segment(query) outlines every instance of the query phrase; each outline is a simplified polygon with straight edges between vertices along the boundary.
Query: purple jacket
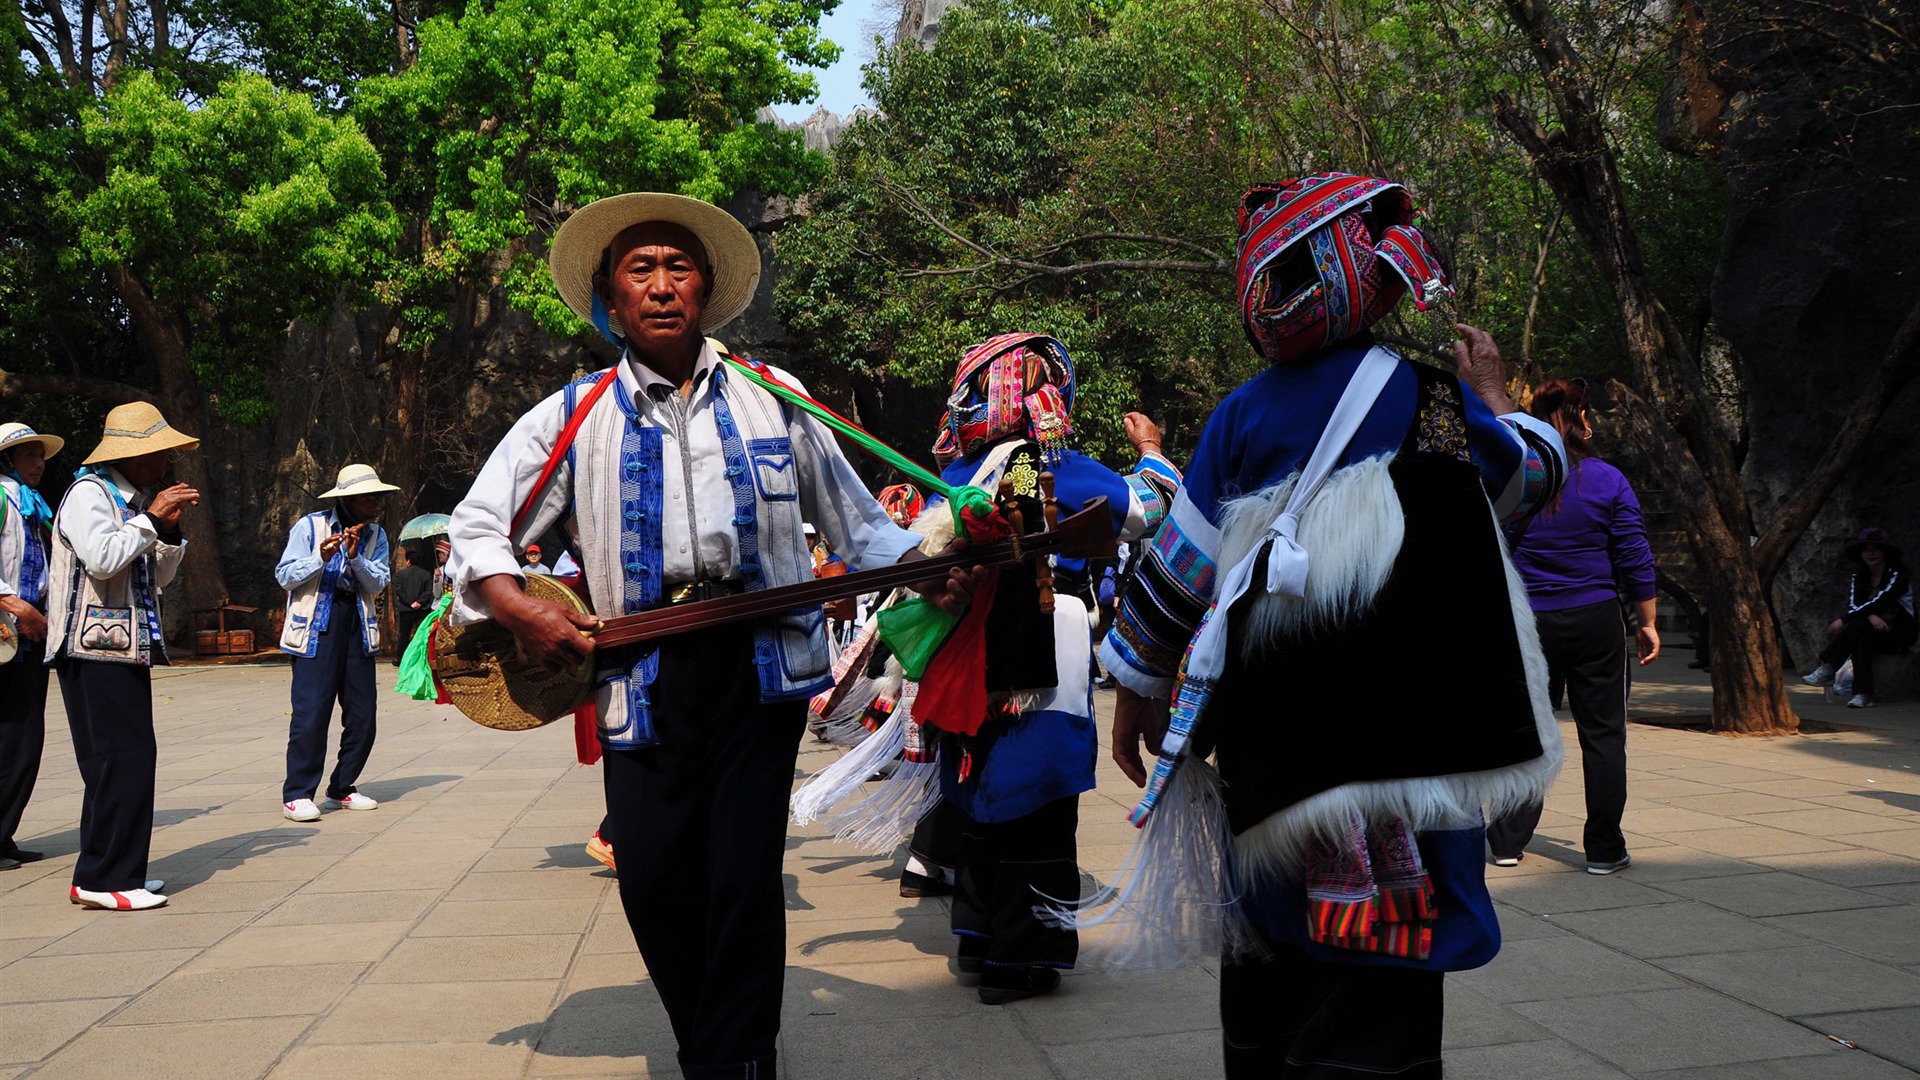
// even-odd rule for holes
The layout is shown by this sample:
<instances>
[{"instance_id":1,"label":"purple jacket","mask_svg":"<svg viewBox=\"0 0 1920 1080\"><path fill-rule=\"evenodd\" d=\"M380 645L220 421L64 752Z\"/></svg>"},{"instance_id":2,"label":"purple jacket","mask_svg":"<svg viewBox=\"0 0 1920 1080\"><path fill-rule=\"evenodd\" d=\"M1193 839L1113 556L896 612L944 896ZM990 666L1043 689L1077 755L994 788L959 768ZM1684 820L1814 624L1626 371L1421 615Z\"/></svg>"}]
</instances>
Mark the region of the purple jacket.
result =
<instances>
[{"instance_id":1,"label":"purple jacket","mask_svg":"<svg viewBox=\"0 0 1920 1080\"><path fill-rule=\"evenodd\" d=\"M1513 560L1527 586L1531 605L1535 612L1563 610L1622 598L1638 603L1655 596L1655 562L1648 543L1638 500L1627 479L1616 468L1597 458L1587 458L1574 463L1556 508L1551 506L1510 532Z\"/></svg>"}]
</instances>

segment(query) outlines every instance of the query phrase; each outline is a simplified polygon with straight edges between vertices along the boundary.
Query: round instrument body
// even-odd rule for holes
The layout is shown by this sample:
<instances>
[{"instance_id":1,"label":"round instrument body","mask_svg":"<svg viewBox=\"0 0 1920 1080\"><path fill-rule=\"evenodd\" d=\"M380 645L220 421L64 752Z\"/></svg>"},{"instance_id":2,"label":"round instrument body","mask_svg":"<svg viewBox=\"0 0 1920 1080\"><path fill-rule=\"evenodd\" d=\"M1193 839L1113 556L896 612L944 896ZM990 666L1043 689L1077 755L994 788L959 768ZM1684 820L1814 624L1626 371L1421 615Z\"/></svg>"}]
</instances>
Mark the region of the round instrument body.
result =
<instances>
[{"instance_id":1,"label":"round instrument body","mask_svg":"<svg viewBox=\"0 0 1920 1080\"><path fill-rule=\"evenodd\" d=\"M19 637L16 624L12 616L0 612L0 664L11 662L17 655L19 648Z\"/></svg>"},{"instance_id":2,"label":"round instrument body","mask_svg":"<svg viewBox=\"0 0 1920 1080\"><path fill-rule=\"evenodd\" d=\"M432 637L433 674L457 709L475 722L495 730L518 731L540 727L568 715L586 699L593 687L594 661L591 655L579 665L564 672L552 672L521 655L513 635L493 620L456 627L443 618L436 625ZM551 601L578 612L590 614L589 608L574 591L553 577L529 573L523 586L530 597Z\"/></svg>"}]
</instances>

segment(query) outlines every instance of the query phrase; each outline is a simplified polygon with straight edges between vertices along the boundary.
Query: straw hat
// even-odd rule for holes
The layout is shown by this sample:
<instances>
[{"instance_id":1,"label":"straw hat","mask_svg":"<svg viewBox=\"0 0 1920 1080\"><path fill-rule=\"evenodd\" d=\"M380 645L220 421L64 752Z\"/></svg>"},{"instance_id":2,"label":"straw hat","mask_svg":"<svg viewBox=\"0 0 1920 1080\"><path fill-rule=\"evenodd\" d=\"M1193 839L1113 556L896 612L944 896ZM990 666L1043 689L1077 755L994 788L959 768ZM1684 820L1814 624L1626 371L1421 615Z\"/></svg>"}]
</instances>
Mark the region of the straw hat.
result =
<instances>
[{"instance_id":1,"label":"straw hat","mask_svg":"<svg viewBox=\"0 0 1920 1080\"><path fill-rule=\"evenodd\" d=\"M396 486L382 482L372 466L355 462L339 470L335 487L321 494L319 498L339 498L374 493L395 492L401 490Z\"/></svg>"},{"instance_id":2,"label":"straw hat","mask_svg":"<svg viewBox=\"0 0 1920 1080\"><path fill-rule=\"evenodd\" d=\"M118 461L172 449L191 450L199 447L199 440L171 427L156 407L149 402L133 402L115 407L106 416L102 441L81 464L90 465Z\"/></svg>"},{"instance_id":3,"label":"straw hat","mask_svg":"<svg viewBox=\"0 0 1920 1080\"><path fill-rule=\"evenodd\" d=\"M739 316L751 302L761 274L760 248L738 219L714 205L684 196L655 192L616 195L592 203L574 212L553 236L550 253L550 270L561 297L582 320L593 322L593 274L599 269L604 251L619 233L637 224L661 220L690 230L704 247L712 269L712 289L701 317L701 331L712 331Z\"/></svg>"},{"instance_id":4,"label":"straw hat","mask_svg":"<svg viewBox=\"0 0 1920 1080\"><path fill-rule=\"evenodd\" d=\"M42 445L44 456L49 458L57 454L65 444L64 439L56 436L41 434L24 424L15 422L0 425L0 452L4 452L24 443L37 442Z\"/></svg>"}]
</instances>

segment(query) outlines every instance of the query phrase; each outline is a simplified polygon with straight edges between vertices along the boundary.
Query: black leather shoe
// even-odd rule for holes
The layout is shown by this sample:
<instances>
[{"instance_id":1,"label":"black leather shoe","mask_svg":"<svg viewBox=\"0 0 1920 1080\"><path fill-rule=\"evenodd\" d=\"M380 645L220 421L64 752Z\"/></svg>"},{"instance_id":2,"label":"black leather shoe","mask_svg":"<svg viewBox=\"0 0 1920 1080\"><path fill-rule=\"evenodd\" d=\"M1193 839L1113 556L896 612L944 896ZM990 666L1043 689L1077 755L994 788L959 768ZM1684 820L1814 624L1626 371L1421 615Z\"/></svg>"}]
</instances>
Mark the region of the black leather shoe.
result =
<instances>
[{"instance_id":1,"label":"black leather shoe","mask_svg":"<svg viewBox=\"0 0 1920 1080\"><path fill-rule=\"evenodd\" d=\"M1062 978L1058 970L1043 966L989 966L983 973L977 995L983 1004L1000 1005L1049 993L1058 988Z\"/></svg>"},{"instance_id":2,"label":"black leather shoe","mask_svg":"<svg viewBox=\"0 0 1920 1080\"><path fill-rule=\"evenodd\" d=\"M22 865L21 861L10 857L0 857L0 872L17 869Z\"/></svg>"},{"instance_id":3,"label":"black leather shoe","mask_svg":"<svg viewBox=\"0 0 1920 1080\"><path fill-rule=\"evenodd\" d=\"M5 853L5 857L24 863L36 862L45 858L44 853L17 848L13 848Z\"/></svg>"},{"instance_id":4,"label":"black leather shoe","mask_svg":"<svg viewBox=\"0 0 1920 1080\"><path fill-rule=\"evenodd\" d=\"M900 882L899 895L903 898L919 898L951 895L955 889L941 877L931 877L908 870L903 870Z\"/></svg>"}]
</instances>

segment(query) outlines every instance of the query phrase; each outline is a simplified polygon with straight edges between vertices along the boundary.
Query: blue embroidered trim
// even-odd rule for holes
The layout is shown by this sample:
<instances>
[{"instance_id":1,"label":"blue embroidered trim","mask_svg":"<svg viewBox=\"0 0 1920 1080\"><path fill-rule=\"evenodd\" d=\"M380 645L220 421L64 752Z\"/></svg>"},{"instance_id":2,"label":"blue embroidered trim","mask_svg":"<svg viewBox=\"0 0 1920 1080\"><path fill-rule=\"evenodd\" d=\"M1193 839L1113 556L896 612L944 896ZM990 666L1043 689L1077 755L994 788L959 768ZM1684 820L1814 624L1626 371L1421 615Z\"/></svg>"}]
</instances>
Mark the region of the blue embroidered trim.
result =
<instances>
[{"instance_id":1,"label":"blue embroidered trim","mask_svg":"<svg viewBox=\"0 0 1920 1080\"><path fill-rule=\"evenodd\" d=\"M726 398L727 371L724 364L713 371L713 407L735 509L734 524L743 588L748 592L764 590L766 586L760 555L755 486L748 474L750 466L748 455ZM771 621L763 620L755 625L754 654L763 700L773 700L781 691L781 673L775 670L779 655Z\"/></svg>"},{"instance_id":2,"label":"blue embroidered trim","mask_svg":"<svg viewBox=\"0 0 1920 1080\"><path fill-rule=\"evenodd\" d=\"M134 559L130 569L130 584L133 597L141 611L148 643L149 665L153 653L157 651L162 658L166 656L164 640L152 584L153 556L150 551ZM106 466L84 467L76 473L76 479L93 476L110 497L122 524L128 523L135 514L106 473ZM76 603L80 591L76 585Z\"/></svg>"},{"instance_id":3,"label":"blue embroidered trim","mask_svg":"<svg viewBox=\"0 0 1920 1080\"><path fill-rule=\"evenodd\" d=\"M621 578L623 583L622 608L626 615L656 607L661 598L663 487L663 437L660 429L640 424L639 413L625 387L616 381L615 394L626 420L621 443L619 481ZM615 744L623 747L652 745L655 740L650 708L650 688L659 671L658 648L648 650L631 668L627 678L628 730Z\"/></svg>"}]
</instances>

